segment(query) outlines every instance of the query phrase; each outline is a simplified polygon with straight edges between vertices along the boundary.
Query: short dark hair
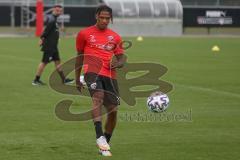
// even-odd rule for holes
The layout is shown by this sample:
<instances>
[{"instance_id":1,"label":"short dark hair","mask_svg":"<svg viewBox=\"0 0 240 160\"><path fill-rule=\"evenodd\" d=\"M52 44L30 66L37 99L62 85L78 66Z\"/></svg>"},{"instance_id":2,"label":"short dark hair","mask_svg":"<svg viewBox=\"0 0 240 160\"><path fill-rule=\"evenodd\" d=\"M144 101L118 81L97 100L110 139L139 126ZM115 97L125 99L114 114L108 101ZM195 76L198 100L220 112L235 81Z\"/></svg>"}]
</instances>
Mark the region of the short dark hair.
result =
<instances>
[{"instance_id":1,"label":"short dark hair","mask_svg":"<svg viewBox=\"0 0 240 160\"><path fill-rule=\"evenodd\" d=\"M57 4L52 7L54 8L63 8L62 5L58 4Z\"/></svg>"},{"instance_id":2,"label":"short dark hair","mask_svg":"<svg viewBox=\"0 0 240 160\"><path fill-rule=\"evenodd\" d=\"M98 6L96 10L96 15L99 15L102 11L106 11L110 13L112 23L113 21L112 10L113 9L108 6L104 4L99 6Z\"/></svg>"}]
</instances>

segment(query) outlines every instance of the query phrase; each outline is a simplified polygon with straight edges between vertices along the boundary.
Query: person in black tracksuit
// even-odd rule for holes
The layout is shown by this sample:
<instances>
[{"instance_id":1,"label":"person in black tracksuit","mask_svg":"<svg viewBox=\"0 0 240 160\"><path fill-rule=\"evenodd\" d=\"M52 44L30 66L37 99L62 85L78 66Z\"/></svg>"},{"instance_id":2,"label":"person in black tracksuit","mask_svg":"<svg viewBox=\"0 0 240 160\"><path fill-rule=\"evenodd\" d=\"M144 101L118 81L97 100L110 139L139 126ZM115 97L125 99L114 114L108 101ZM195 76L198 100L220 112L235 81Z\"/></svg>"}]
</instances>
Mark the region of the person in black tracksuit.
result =
<instances>
[{"instance_id":1,"label":"person in black tracksuit","mask_svg":"<svg viewBox=\"0 0 240 160\"><path fill-rule=\"evenodd\" d=\"M44 54L42 60L42 62L49 63L47 62L54 61L59 61L60 59L58 49L58 45L59 33L59 29L57 21L57 16L53 14L52 14L48 16L46 28L45 27L44 31L41 36L42 44L41 43L42 49L40 50L42 50Z\"/></svg>"},{"instance_id":2,"label":"person in black tracksuit","mask_svg":"<svg viewBox=\"0 0 240 160\"><path fill-rule=\"evenodd\" d=\"M64 74L60 66L61 66L60 58L58 49L59 31L59 27L57 21L57 17L61 15L62 13L62 6L58 5L57 5L53 7L53 11L52 14L48 16L45 29L40 38L40 40L39 45L42 47L41 50L43 53L43 55L41 63L39 64L35 78L32 83L32 85L44 85L44 84L40 79L41 75L44 70L44 69L49 62L54 61L55 65L56 68L61 78L63 83L69 83L73 82L73 79L71 79L65 78Z\"/></svg>"}]
</instances>

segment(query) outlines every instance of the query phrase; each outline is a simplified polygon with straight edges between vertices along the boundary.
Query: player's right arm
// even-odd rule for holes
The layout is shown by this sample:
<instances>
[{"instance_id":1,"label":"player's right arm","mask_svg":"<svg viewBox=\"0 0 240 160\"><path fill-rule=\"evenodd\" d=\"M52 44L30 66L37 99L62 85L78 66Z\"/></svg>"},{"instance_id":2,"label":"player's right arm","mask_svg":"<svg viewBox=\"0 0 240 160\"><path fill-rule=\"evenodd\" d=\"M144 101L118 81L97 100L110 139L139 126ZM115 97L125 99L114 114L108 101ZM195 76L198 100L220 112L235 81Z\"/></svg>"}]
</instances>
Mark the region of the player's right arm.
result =
<instances>
[{"instance_id":1,"label":"player's right arm","mask_svg":"<svg viewBox=\"0 0 240 160\"><path fill-rule=\"evenodd\" d=\"M85 42L85 38L83 33L81 32L79 32L76 39L76 45L77 55L75 65L75 73L76 85L79 91L81 92L82 87L83 89L83 85L80 81L80 77L83 64L84 57L83 53L84 55Z\"/></svg>"},{"instance_id":2,"label":"player's right arm","mask_svg":"<svg viewBox=\"0 0 240 160\"><path fill-rule=\"evenodd\" d=\"M55 24L55 22L53 18L52 17L48 17L47 23L45 28L40 38L39 45L41 46L43 43L44 39L46 39L49 34L54 26Z\"/></svg>"},{"instance_id":3,"label":"player's right arm","mask_svg":"<svg viewBox=\"0 0 240 160\"><path fill-rule=\"evenodd\" d=\"M78 52L76 59L75 66L75 73L76 85L79 91L81 92L82 87L83 89L83 85L80 81L80 77L83 63L83 52Z\"/></svg>"}]
</instances>

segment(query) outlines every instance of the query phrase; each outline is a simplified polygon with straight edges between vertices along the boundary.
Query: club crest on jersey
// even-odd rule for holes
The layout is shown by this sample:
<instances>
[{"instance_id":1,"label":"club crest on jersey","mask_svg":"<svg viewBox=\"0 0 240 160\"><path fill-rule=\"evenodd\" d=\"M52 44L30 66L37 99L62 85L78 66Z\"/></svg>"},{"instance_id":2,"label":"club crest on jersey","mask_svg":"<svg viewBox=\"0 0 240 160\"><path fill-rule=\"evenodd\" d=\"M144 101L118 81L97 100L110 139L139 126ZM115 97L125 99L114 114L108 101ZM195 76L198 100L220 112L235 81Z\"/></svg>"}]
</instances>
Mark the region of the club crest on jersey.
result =
<instances>
[{"instance_id":1,"label":"club crest on jersey","mask_svg":"<svg viewBox=\"0 0 240 160\"><path fill-rule=\"evenodd\" d=\"M113 36L109 36L107 37L108 41L111 41L115 38Z\"/></svg>"},{"instance_id":2,"label":"club crest on jersey","mask_svg":"<svg viewBox=\"0 0 240 160\"><path fill-rule=\"evenodd\" d=\"M95 36L94 35L90 35L90 42L94 43L95 42L96 42Z\"/></svg>"}]
</instances>

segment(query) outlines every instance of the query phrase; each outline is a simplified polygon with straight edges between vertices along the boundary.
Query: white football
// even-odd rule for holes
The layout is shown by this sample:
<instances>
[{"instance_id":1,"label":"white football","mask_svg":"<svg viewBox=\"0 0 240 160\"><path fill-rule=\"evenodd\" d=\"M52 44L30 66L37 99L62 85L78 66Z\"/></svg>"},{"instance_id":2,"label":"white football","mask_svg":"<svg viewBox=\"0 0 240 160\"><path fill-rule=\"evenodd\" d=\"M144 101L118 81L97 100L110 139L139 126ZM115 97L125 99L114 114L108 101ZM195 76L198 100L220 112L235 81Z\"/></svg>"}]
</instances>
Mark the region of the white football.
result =
<instances>
[{"instance_id":1,"label":"white football","mask_svg":"<svg viewBox=\"0 0 240 160\"><path fill-rule=\"evenodd\" d=\"M169 99L167 95L161 92L155 92L153 93L148 97L147 102L148 109L153 112L162 112L166 110L169 106Z\"/></svg>"}]
</instances>

